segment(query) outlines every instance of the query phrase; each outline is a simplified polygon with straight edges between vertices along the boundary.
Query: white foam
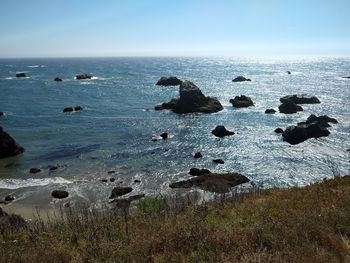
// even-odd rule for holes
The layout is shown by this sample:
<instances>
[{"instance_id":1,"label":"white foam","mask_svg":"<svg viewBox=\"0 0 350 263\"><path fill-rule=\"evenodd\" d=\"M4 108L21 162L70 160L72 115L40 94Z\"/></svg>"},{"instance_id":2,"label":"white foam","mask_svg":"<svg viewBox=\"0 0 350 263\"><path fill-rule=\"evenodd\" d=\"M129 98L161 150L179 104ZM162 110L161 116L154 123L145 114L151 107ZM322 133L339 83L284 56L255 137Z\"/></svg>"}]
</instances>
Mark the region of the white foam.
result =
<instances>
[{"instance_id":1,"label":"white foam","mask_svg":"<svg viewBox=\"0 0 350 263\"><path fill-rule=\"evenodd\" d=\"M33 68L46 67L45 65L44 65L31 65L29 66L26 67Z\"/></svg>"},{"instance_id":2,"label":"white foam","mask_svg":"<svg viewBox=\"0 0 350 263\"><path fill-rule=\"evenodd\" d=\"M29 187L39 186L43 186L51 184L66 184L73 183L61 177L54 177L52 178L48 178L36 179L32 178L28 179L6 179L0 180L0 188L9 189L15 189Z\"/></svg>"}]
</instances>

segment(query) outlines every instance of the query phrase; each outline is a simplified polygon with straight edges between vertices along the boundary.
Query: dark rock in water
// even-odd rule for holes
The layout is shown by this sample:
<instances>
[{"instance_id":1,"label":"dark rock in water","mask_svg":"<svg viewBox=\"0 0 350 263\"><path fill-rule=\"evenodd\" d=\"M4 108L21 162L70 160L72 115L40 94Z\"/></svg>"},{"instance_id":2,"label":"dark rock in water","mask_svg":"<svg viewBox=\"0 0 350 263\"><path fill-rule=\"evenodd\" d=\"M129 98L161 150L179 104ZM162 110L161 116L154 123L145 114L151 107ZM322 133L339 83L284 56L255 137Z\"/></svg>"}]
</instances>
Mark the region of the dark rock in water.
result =
<instances>
[{"instance_id":1,"label":"dark rock in water","mask_svg":"<svg viewBox=\"0 0 350 263\"><path fill-rule=\"evenodd\" d=\"M76 79L79 80L90 79L94 76L87 74L78 74L80 75L76 75Z\"/></svg>"},{"instance_id":2,"label":"dark rock in water","mask_svg":"<svg viewBox=\"0 0 350 263\"><path fill-rule=\"evenodd\" d=\"M4 116L5 114L2 112L0 112L0 116Z\"/></svg>"},{"instance_id":3,"label":"dark rock in water","mask_svg":"<svg viewBox=\"0 0 350 263\"><path fill-rule=\"evenodd\" d=\"M169 188L186 188L197 187L203 190L213 192L220 193L224 193L229 192L230 188L241 184L249 182L249 179L246 177L237 173L218 174L214 173L209 173L211 174L206 174L194 177L188 180L181 181L169 184Z\"/></svg>"},{"instance_id":4,"label":"dark rock in water","mask_svg":"<svg viewBox=\"0 0 350 263\"><path fill-rule=\"evenodd\" d=\"M0 159L9 157L13 156L18 155L24 152L24 148L22 147L18 144L16 142L9 134L4 131L3 130L1 126L0 128Z\"/></svg>"},{"instance_id":5,"label":"dark rock in water","mask_svg":"<svg viewBox=\"0 0 350 263\"><path fill-rule=\"evenodd\" d=\"M168 133L164 132L165 133L160 134L160 138L161 136L163 140L166 140L168 137Z\"/></svg>"},{"instance_id":6,"label":"dark rock in water","mask_svg":"<svg viewBox=\"0 0 350 263\"><path fill-rule=\"evenodd\" d=\"M290 126L286 128L282 135L283 136L283 140L289 143L294 145L302 142L310 138L317 138L327 136L330 134L329 130L326 128L330 126L327 122L337 123L336 119L326 116L322 116L318 117L314 115L310 115L306 122L302 122L295 126Z\"/></svg>"},{"instance_id":7,"label":"dark rock in water","mask_svg":"<svg viewBox=\"0 0 350 263\"><path fill-rule=\"evenodd\" d=\"M290 100L285 100L279 107L279 109L280 113L291 114L295 113L299 111L303 111L303 108L300 106L296 104Z\"/></svg>"},{"instance_id":8,"label":"dark rock in water","mask_svg":"<svg viewBox=\"0 0 350 263\"><path fill-rule=\"evenodd\" d=\"M72 107L67 107L66 108L65 107L63 111L64 113L67 112L73 112L74 110L74 108Z\"/></svg>"},{"instance_id":9,"label":"dark rock in water","mask_svg":"<svg viewBox=\"0 0 350 263\"><path fill-rule=\"evenodd\" d=\"M53 80L57 82L62 82L62 79L58 77L57 77Z\"/></svg>"},{"instance_id":10,"label":"dark rock in water","mask_svg":"<svg viewBox=\"0 0 350 263\"><path fill-rule=\"evenodd\" d=\"M114 178L110 178L110 182L115 182L117 180Z\"/></svg>"},{"instance_id":11,"label":"dark rock in water","mask_svg":"<svg viewBox=\"0 0 350 263\"><path fill-rule=\"evenodd\" d=\"M279 134L282 133L283 133L283 129L281 128L276 128L274 131L274 132Z\"/></svg>"},{"instance_id":12,"label":"dark rock in water","mask_svg":"<svg viewBox=\"0 0 350 263\"><path fill-rule=\"evenodd\" d=\"M27 74L23 72L19 73L17 73L16 76L18 78L23 78L27 77Z\"/></svg>"},{"instance_id":13,"label":"dark rock in water","mask_svg":"<svg viewBox=\"0 0 350 263\"><path fill-rule=\"evenodd\" d=\"M109 174L114 174L116 172L113 170L106 172Z\"/></svg>"},{"instance_id":14,"label":"dark rock in water","mask_svg":"<svg viewBox=\"0 0 350 263\"><path fill-rule=\"evenodd\" d=\"M291 72L290 71L286 71L287 74L291 74Z\"/></svg>"},{"instance_id":15,"label":"dark rock in water","mask_svg":"<svg viewBox=\"0 0 350 263\"><path fill-rule=\"evenodd\" d=\"M80 111L84 109L80 106L76 106L75 108L74 106L74 111Z\"/></svg>"},{"instance_id":16,"label":"dark rock in water","mask_svg":"<svg viewBox=\"0 0 350 263\"><path fill-rule=\"evenodd\" d=\"M38 159L50 162L55 161L57 161L57 159L64 159L69 158L73 156L79 156L79 155L91 152L99 148L100 144L81 145L79 144L69 144L65 145L62 145L58 147L55 147L55 149L42 155L37 158Z\"/></svg>"},{"instance_id":17,"label":"dark rock in water","mask_svg":"<svg viewBox=\"0 0 350 263\"><path fill-rule=\"evenodd\" d=\"M161 77L161 78L156 84L156 85L163 86L176 86L181 84L182 82L181 80L176 77Z\"/></svg>"},{"instance_id":18,"label":"dark rock in water","mask_svg":"<svg viewBox=\"0 0 350 263\"><path fill-rule=\"evenodd\" d=\"M30 173L34 173L32 174L38 173L42 170L38 168L31 168L29 172Z\"/></svg>"},{"instance_id":19,"label":"dark rock in water","mask_svg":"<svg viewBox=\"0 0 350 263\"><path fill-rule=\"evenodd\" d=\"M231 100L229 101L232 105L234 107L239 107L237 108L245 107L254 106L254 104L250 97L244 96L246 95L240 95L242 96L237 96L233 99L229 99Z\"/></svg>"},{"instance_id":20,"label":"dark rock in water","mask_svg":"<svg viewBox=\"0 0 350 263\"><path fill-rule=\"evenodd\" d=\"M134 183L141 183L141 181L137 179L136 180L135 178Z\"/></svg>"},{"instance_id":21,"label":"dark rock in water","mask_svg":"<svg viewBox=\"0 0 350 263\"><path fill-rule=\"evenodd\" d=\"M108 179L101 179L100 181L105 183L108 182Z\"/></svg>"},{"instance_id":22,"label":"dark rock in water","mask_svg":"<svg viewBox=\"0 0 350 263\"><path fill-rule=\"evenodd\" d=\"M4 199L5 202L11 202L15 200L16 199L14 195L7 195Z\"/></svg>"},{"instance_id":23,"label":"dark rock in water","mask_svg":"<svg viewBox=\"0 0 350 263\"><path fill-rule=\"evenodd\" d=\"M219 164L224 164L225 163L224 160L220 159L213 159L213 162Z\"/></svg>"},{"instance_id":24,"label":"dark rock in water","mask_svg":"<svg viewBox=\"0 0 350 263\"><path fill-rule=\"evenodd\" d=\"M170 102L164 103L160 105L155 106L155 110L162 110L167 109L179 114L188 113L200 112L205 113L212 113L217 112L223 110L223 108L219 101L216 98L206 97L197 86L193 83L189 81L183 81L180 85L179 92L180 90L180 97L172 99Z\"/></svg>"},{"instance_id":25,"label":"dark rock in water","mask_svg":"<svg viewBox=\"0 0 350 263\"><path fill-rule=\"evenodd\" d=\"M54 190L51 194L52 197L59 199L63 199L68 197L69 195L70 194L66 191L62 190Z\"/></svg>"},{"instance_id":26,"label":"dark rock in water","mask_svg":"<svg viewBox=\"0 0 350 263\"><path fill-rule=\"evenodd\" d=\"M239 76L237 77L231 81L234 82L240 82L247 81L251 81L251 79L248 79L242 76Z\"/></svg>"},{"instance_id":27,"label":"dark rock in water","mask_svg":"<svg viewBox=\"0 0 350 263\"><path fill-rule=\"evenodd\" d=\"M194 155L194 158L199 159L197 158L202 158L203 157L201 153L200 152L196 152Z\"/></svg>"},{"instance_id":28,"label":"dark rock in water","mask_svg":"<svg viewBox=\"0 0 350 263\"><path fill-rule=\"evenodd\" d=\"M350 79L350 76L346 77L344 77L342 78Z\"/></svg>"},{"instance_id":29,"label":"dark rock in water","mask_svg":"<svg viewBox=\"0 0 350 263\"><path fill-rule=\"evenodd\" d=\"M133 189L134 188L128 187L114 187L112 191L110 196L109 199L113 199L120 196L130 193Z\"/></svg>"},{"instance_id":30,"label":"dark rock in water","mask_svg":"<svg viewBox=\"0 0 350 263\"><path fill-rule=\"evenodd\" d=\"M318 98L314 96L298 95L290 95L280 98L280 102L282 103L288 100L289 100L295 103L296 104L317 104L321 103L319 99Z\"/></svg>"},{"instance_id":31,"label":"dark rock in water","mask_svg":"<svg viewBox=\"0 0 350 263\"><path fill-rule=\"evenodd\" d=\"M49 171L54 171L58 169L58 166L56 165L50 165L49 167Z\"/></svg>"},{"instance_id":32,"label":"dark rock in water","mask_svg":"<svg viewBox=\"0 0 350 263\"><path fill-rule=\"evenodd\" d=\"M207 169L191 168L189 172L190 175L194 176L198 176L206 174L210 174L211 172L211 171Z\"/></svg>"},{"instance_id":33,"label":"dark rock in water","mask_svg":"<svg viewBox=\"0 0 350 263\"><path fill-rule=\"evenodd\" d=\"M234 135L235 133L226 129L224 126L218 126L213 130L210 132L217 137L221 138L225 136L227 136Z\"/></svg>"},{"instance_id":34,"label":"dark rock in water","mask_svg":"<svg viewBox=\"0 0 350 263\"><path fill-rule=\"evenodd\" d=\"M277 110L271 109L266 109L265 112L265 114L274 114L276 111Z\"/></svg>"}]
</instances>

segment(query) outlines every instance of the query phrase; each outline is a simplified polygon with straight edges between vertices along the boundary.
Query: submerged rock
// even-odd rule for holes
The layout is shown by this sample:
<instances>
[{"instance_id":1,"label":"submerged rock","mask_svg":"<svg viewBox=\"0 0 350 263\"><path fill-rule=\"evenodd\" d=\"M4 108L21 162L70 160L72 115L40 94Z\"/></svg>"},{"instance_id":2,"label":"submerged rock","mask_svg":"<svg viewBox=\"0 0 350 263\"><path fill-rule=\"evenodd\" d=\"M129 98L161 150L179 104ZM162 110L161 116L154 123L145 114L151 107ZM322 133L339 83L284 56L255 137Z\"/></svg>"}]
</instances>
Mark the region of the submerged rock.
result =
<instances>
[{"instance_id":1,"label":"submerged rock","mask_svg":"<svg viewBox=\"0 0 350 263\"><path fill-rule=\"evenodd\" d=\"M4 199L5 202L11 202L15 200L16 199L14 195L7 195Z\"/></svg>"},{"instance_id":2,"label":"submerged rock","mask_svg":"<svg viewBox=\"0 0 350 263\"><path fill-rule=\"evenodd\" d=\"M75 108L74 106L74 111L80 111L84 109L80 106L76 106Z\"/></svg>"},{"instance_id":3,"label":"submerged rock","mask_svg":"<svg viewBox=\"0 0 350 263\"><path fill-rule=\"evenodd\" d=\"M251 79L248 79L242 76L239 76L237 77L231 81L234 82L240 82L247 81L251 81Z\"/></svg>"},{"instance_id":4,"label":"submerged rock","mask_svg":"<svg viewBox=\"0 0 350 263\"><path fill-rule=\"evenodd\" d=\"M202 158L203 157L201 153L200 152L196 152L193 157L197 159L200 158Z\"/></svg>"},{"instance_id":5,"label":"submerged rock","mask_svg":"<svg viewBox=\"0 0 350 263\"><path fill-rule=\"evenodd\" d=\"M36 174L34 173L38 173L42 170L39 168L31 168L29 171L29 173Z\"/></svg>"},{"instance_id":6,"label":"submerged rock","mask_svg":"<svg viewBox=\"0 0 350 263\"><path fill-rule=\"evenodd\" d=\"M220 159L213 159L213 162L217 164L224 164L225 163L224 160Z\"/></svg>"},{"instance_id":7,"label":"submerged rock","mask_svg":"<svg viewBox=\"0 0 350 263\"><path fill-rule=\"evenodd\" d=\"M63 190L54 190L53 192L52 190L51 196L58 199L63 199L68 197L69 195L69 193L67 191Z\"/></svg>"},{"instance_id":8,"label":"submerged rock","mask_svg":"<svg viewBox=\"0 0 350 263\"><path fill-rule=\"evenodd\" d=\"M234 135L235 133L226 129L224 126L216 126L216 128L210 132L217 137L221 138L227 136Z\"/></svg>"},{"instance_id":9,"label":"submerged rock","mask_svg":"<svg viewBox=\"0 0 350 263\"><path fill-rule=\"evenodd\" d=\"M167 109L179 114L188 113L200 112L205 113L212 113L217 112L223 110L223 108L221 104L216 98L206 97L197 86L193 83L189 81L185 81L180 84L179 92L181 97L172 99L170 102L164 103L160 105L155 106L155 110L162 110Z\"/></svg>"},{"instance_id":10,"label":"submerged rock","mask_svg":"<svg viewBox=\"0 0 350 263\"><path fill-rule=\"evenodd\" d=\"M58 77L57 77L53 80L57 82L62 82L62 79Z\"/></svg>"},{"instance_id":11,"label":"submerged rock","mask_svg":"<svg viewBox=\"0 0 350 263\"><path fill-rule=\"evenodd\" d=\"M126 194L130 193L133 189L134 188L128 187L114 187L112 191L110 196L109 199L113 199Z\"/></svg>"},{"instance_id":12,"label":"submerged rock","mask_svg":"<svg viewBox=\"0 0 350 263\"><path fill-rule=\"evenodd\" d=\"M279 112L282 113L287 114L291 114L295 113L299 111L303 111L303 108L300 106L296 104L290 100L284 100L282 104L279 107Z\"/></svg>"},{"instance_id":13,"label":"submerged rock","mask_svg":"<svg viewBox=\"0 0 350 263\"><path fill-rule=\"evenodd\" d=\"M276 110L272 109L266 109L265 112L265 114L272 114L276 113Z\"/></svg>"},{"instance_id":14,"label":"submerged rock","mask_svg":"<svg viewBox=\"0 0 350 263\"><path fill-rule=\"evenodd\" d=\"M246 177L237 173L228 173L224 174L208 173L210 174L205 174L191 178L192 179L172 183L168 186L171 188L186 188L197 187L203 190L213 192L220 193L224 193L229 192L230 188L241 184L249 182L249 179Z\"/></svg>"},{"instance_id":15,"label":"submerged rock","mask_svg":"<svg viewBox=\"0 0 350 263\"><path fill-rule=\"evenodd\" d=\"M91 79L93 76L89 74L79 74L77 75L76 76L77 81L78 80Z\"/></svg>"},{"instance_id":16,"label":"submerged rock","mask_svg":"<svg viewBox=\"0 0 350 263\"><path fill-rule=\"evenodd\" d=\"M254 106L254 104L250 97L244 96L246 95L240 95L242 96L237 96L233 99L229 99L231 100L229 101L232 105L234 107L239 107L237 108L245 107Z\"/></svg>"},{"instance_id":17,"label":"submerged rock","mask_svg":"<svg viewBox=\"0 0 350 263\"><path fill-rule=\"evenodd\" d=\"M70 112L75 112L83 110L84 109L80 106L77 106L73 107L67 107L63 109L64 114L65 113Z\"/></svg>"},{"instance_id":18,"label":"submerged rock","mask_svg":"<svg viewBox=\"0 0 350 263\"><path fill-rule=\"evenodd\" d=\"M291 71L286 71L287 74L291 74Z\"/></svg>"},{"instance_id":19,"label":"submerged rock","mask_svg":"<svg viewBox=\"0 0 350 263\"><path fill-rule=\"evenodd\" d=\"M289 143L294 145L302 142L310 138L316 138L328 136L330 133L328 129L326 128L330 126L327 122L337 123L336 119L326 116L322 116L318 117L314 115L310 115L306 122L302 122L295 126L290 126L286 128L282 135L283 136L283 140Z\"/></svg>"},{"instance_id":20,"label":"submerged rock","mask_svg":"<svg viewBox=\"0 0 350 263\"><path fill-rule=\"evenodd\" d=\"M0 112L0 116L4 116L5 115L4 112Z\"/></svg>"},{"instance_id":21,"label":"submerged rock","mask_svg":"<svg viewBox=\"0 0 350 263\"><path fill-rule=\"evenodd\" d=\"M206 174L210 174L211 172L211 171L207 169L191 168L189 172L190 175L194 176L198 176Z\"/></svg>"},{"instance_id":22,"label":"submerged rock","mask_svg":"<svg viewBox=\"0 0 350 263\"><path fill-rule=\"evenodd\" d=\"M280 102L282 103L288 100L289 100L296 104L317 104L321 103L319 99L315 96L299 95L287 95L289 96L285 96L281 98L280 97Z\"/></svg>"},{"instance_id":23,"label":"submerged rock","mask_svg":"<svg viewBox=\"0 0 350 263\"><path fill-rule=\"evenodd\" d=\"M18 144L16 142L9 134L4 131L2 127L0 127L0 159L9 157L13 156L18 155L24 152L24 148L22 147Z\"/></svg>"},{"instance_id":24,"label":"submerged rock","mask_svg":"<svg viewBox=\"0 0 350 263\"><path fill-rule=\"evenodd\" d=\"M27 77L27 74L23 72L19 72L21 73L16 73L16 77L19 78L23 78Z\"/></svg>"},{"instance_id":25,"label":"submerged rock","mask_svg":"<svg viewBox=\"0 0 350 263\"><path fill-rule=\"evenodd\" d=\"M176 77L170 76L172 77L161 77L156 84L156 85L161 86L176 86L181 84L182 82L181 80Z\"/></svg>"},{"instance_id":26,"label":"submerged rock","mask_svg":"<svg viewBox=\"0 0 350 263\"><path fill-rule=\"evenodd\" d=\"M165 133L160 134L160 137L164 140L168 139L168 133L164 132Z\"/></svg>"}]
</instances>

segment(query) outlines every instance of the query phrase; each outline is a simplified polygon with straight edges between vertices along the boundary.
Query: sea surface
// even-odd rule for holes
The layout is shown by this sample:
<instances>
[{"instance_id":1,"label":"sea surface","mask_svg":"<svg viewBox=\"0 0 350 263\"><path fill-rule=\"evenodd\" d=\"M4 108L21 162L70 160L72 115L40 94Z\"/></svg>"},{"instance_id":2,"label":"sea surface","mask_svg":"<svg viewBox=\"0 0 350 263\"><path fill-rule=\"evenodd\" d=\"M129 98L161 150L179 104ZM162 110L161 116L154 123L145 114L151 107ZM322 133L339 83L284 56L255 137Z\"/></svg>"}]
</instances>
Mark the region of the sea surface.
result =
<instances>
[{"instance_id":1,"label":"sea surface","mask_svg":"<svg viewBox=\"0 0 350 263\"><path fill-rule=\"evenodd\" d=\"M189 178L188 172L191 167L205 168L218 172L239 172L250 178L255 185L266 188L303 186L332 176L349 174L350 144L350 79L342 78L350 75L350 58L267 59L243 58L93 58L68 59L0 59L0 111L5 112L5 116L0 118L0 125L25 148L25 153L19 156L0 160L0 199L9 194L15 195L17 199L8 206L37 207L54 207L66 202L84 201L96 207L107 202L111 190L115 185L132 186L135 193L145 193L151 195L172 194L179 190L169 189L168 183ZM193 81L206 95L218 97L225 110L212 114L190 114L178 115L168 111L153 111L154 106L178 96L178 87L160 87L154 85L160 77L173 75L181 79ZM327 115L337 119L340 123L332 124L330 136L317 139L310 139L298 145L290 145L273 131L278 127L284 128L305 120L310 114ZM303 105L304 111L289 115L277 113L272 115L263 113L268 108L278 109L280 97L291 94L304 94L315 95L321 100L321 104ZM237 109L232 107L228 100L242 94L250 96L255 104L253 108ZM210 131L218 125L223 125L237 134L223 139L215 138ZM54 200L49 196L53 189L68 189L70 197L62 201ZM151 137L168 131L171 139L154 142ZM82 106L84 111L64 114L63 109L70 106ZM75 74L88 73L95 77L90 80L75 80ZM232 83L232 79L240 75L250 78L251 82ZM29 78L19 79L15 77L16 72L28 72ZM225 165L216 165L211 161L217 158L225 159ZM31 167L42 168L39 174L28 173ZM193 154L200 151L204 158L194 160ZM49 165L59 165L58 171L49 171ZM115 178L116 182L101 182L101 179ZM63 82L54 82L55 77L63 78ZM289 76L287 70L293 72Z\"/></svg>"}]
</instances>

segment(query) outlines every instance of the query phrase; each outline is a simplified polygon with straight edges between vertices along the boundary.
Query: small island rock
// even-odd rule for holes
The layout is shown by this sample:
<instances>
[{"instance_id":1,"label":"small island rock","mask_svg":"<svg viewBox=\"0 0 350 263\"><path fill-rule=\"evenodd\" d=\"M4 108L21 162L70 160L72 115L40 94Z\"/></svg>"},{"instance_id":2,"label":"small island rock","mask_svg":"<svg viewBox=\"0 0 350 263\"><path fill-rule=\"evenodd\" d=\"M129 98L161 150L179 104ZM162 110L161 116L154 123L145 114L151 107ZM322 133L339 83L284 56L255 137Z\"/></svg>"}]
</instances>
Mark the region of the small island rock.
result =
<instances>
[{"instance_id":1,"label":"small island rock","mask_svg":"<svg viewBox=\"0 0 350 263\"><path fill-rule=\"evenodd\" d=\"M221 138L227 136L234 135L235 133L226 129L224 126L216 126L216 128L210 132L217 137Z\"/></svg>"},{"instance_id":2,"label":"small island rock","mask_svg":"<svg viewBox=\"0 0 350 263\"><path fill-rule=\"evenodd\" d=\"M279 107L279 112L282 113L287 114L291 114L295 113L299 111L303 111L303 108L300 106L294 103L293 101L289 100L284 100L282 104Z\"/></svg>"},{"instance_id":3,"label":"small island rock","mask_svg":"<svg viewBox=\"0 0 350 263\"><path fill-rule=\"evenodd\" d=\"M58 199L63 199L68 197L69 195L69 193L67 191L63 190L54 190L53 192L52 190L51 196Z\"/></svg>"},{"instance_id":4,"label":"small island rock","mask_svg":"<svg viewBox=\"0 0 350 263\"><path fill-rule=\"evenodd\" d=\"M24 152L24 148L22 147L18 144L16 142L9 134L4 131L2 127L0 127L0 159L9 157L13 156L18 155Z\"/></svg>"},{"instance_id":5,"label":"small island rock","mask_svg":"<svg viewBox=\"0 0 350 263\"><path fill-rule=\"evenodd\" d=\"M251 81L251 79L246 78L242 76L240 76L236 77L236 78L231 81L233 82L238 82Z\"/></svg>"},{"instance_id":6,"label":"small island rock","mask_svg":"<svg viewBox=\"0 0 350 263\"><path fill-rule=\"evenodd\" d=\"M243 107L247 107L254 106L254 104L251 98L244 95L240 95L242 96L237 96L233 99L229 99L231 100L229 102L233 105L231 106L239 108Z\"/></svg>"},{"instance_id":7,"label":"small island rock","mask_svg":"<svg viewBox=\"0 0 350 263\"><path fill-rule=\"evenodd\" d=\"M89 74L78 74L80 75L76 75L76 79L78 80L91 79L93 76Z\"/></svg>"},{"instance_id":8,"label":"small island rock","mask_svg":"<svg viewBox=\"0 0 350 263\"><path fill-rule=\"evenodd\" d=\"M272 114L276 113L276 110L272 109L266 109L265 112L265 114Z\"/></svg>"},{"instance_id":9,"label":"small island rock","mask_svg":"<svg viewBox=\"0 0 350 263\"><path fill-rule=\"evenodd\" d=\"M298 95L287 95L289 96L285 96L281 98L280 97L280 102L282 103L288 100L289 100L296 104L319 104L320 102L320 101L316 96Z\"/></svg>"}]
</instances>

